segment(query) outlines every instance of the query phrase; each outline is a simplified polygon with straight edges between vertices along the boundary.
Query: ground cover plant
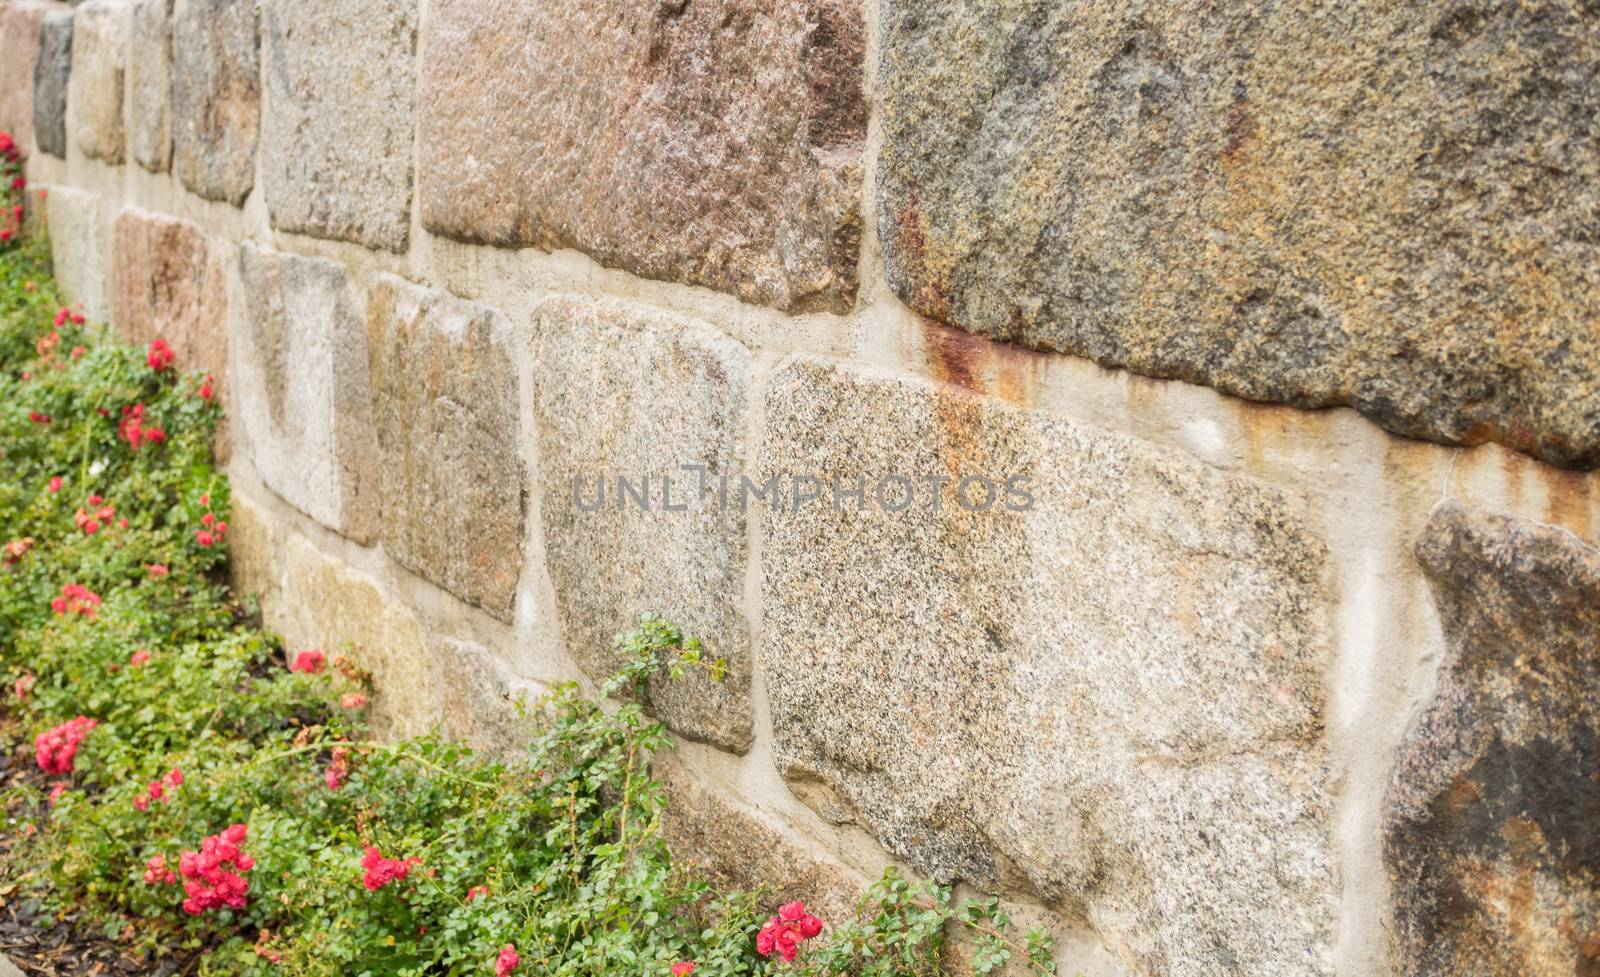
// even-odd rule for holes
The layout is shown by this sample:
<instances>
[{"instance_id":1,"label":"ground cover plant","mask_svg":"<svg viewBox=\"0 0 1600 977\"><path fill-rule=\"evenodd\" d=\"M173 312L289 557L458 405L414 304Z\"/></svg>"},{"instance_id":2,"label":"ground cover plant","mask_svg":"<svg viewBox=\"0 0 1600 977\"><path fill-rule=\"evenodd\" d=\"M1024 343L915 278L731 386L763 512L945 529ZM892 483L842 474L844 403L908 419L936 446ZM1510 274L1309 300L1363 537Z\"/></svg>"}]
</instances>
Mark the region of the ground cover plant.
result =
<instances>
[{"instance_id":1,"label":"ground cover plant","mask_svg":"<svg viewBox=\"0 0 1600 977\"><path fill-rule=\"evenodd\" d=\"M1046 935L1016 935L996 901L953 902L947 890L886 874L848 919L824 919L780 892L722 893L675 867L658 833L664 798L648 767L670 738L640 706L639 690L655 672L717 667L668 622L648 617L620 641L631 663L589 699L569 685L532 709L539 722L525 752L491 758L434 737L376 743L368 727L366 676L341 650L289 649L255 622L226 584L230 491L209 450L220 412L208 377L180 372L165 341L130 349L63 302L48 274L48 248L38 235L18 233L21 175L8 170L13 233L0 239L0 666L0 744L10 756L0 896L44 919L69 916L110 943L201 975L594 975L931 974L947 963L949 935L965 930L967 964L984 974L1006 965L1053 974Z\"/></svg>"}]
</instances>

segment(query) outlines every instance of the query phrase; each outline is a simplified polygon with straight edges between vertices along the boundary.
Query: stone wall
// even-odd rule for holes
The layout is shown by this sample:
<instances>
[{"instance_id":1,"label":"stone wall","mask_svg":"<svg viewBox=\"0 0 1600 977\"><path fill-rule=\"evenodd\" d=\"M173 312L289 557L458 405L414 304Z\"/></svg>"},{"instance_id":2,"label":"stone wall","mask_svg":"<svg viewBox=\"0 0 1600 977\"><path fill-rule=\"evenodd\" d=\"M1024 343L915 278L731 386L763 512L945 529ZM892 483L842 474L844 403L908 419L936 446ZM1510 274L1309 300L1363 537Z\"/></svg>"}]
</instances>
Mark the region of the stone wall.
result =
<instances>
[{"instance_id":1,"label":"stone wall","mask_svg":"<svg viewBox=\"0 0 1600 977\"><path fill-rule=\"evenodd\" d=\"M64 288L135 342L161 334L219 381L228 408L236 574L292 645L352 646L376 673L379 716L397 734L430 727L494 748L523 735L514 699L610 669L609 637L652 610L703 636L729 675L651 688L651 707L682 739L665 778L682 805L665 828L682 853L728 884L772 883L836 912L887 863L1003 896L1059 934L1063 970L1096 977L1569 976L1600 972L1600 481L1600 12L1583 4L1083 4L1052 0L682 0L533 4L504 0L3 0L0 4L0 126L20 136ZM654 494L648 512L618 491L617 474Z\"/></svg>"}]
</instances>

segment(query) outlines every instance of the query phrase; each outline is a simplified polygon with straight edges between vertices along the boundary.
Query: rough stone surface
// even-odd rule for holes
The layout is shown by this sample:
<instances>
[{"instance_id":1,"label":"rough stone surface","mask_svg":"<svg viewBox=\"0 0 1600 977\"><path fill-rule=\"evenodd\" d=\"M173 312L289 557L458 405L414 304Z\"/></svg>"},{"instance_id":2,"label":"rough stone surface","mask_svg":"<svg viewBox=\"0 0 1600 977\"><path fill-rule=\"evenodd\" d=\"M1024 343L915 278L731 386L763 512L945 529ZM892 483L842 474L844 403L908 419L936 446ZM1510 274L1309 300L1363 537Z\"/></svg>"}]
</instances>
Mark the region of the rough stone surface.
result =
<instances>
[{"instance_id":1,"label":"rough stone surface","mask_svg":"<svg viewBox=\"0 0 1600 977\"><path fill-rule=\"evenodd\" d=\"M208 199L240 205L254 185L260 117L258 10L256 0L174 0L172 23L172 96L173 172L189 190Z\"/></svg>"},{"instance_id":2,"label":"rough stone surface","mask_svg":"<svg viewBox=\"0 0 1600 977\"><path fill-rule=\"evenodd\" d=\"M1395 903L1397 961L1406 977L1569 977L1600 972L1600 832L1600 710L1594 692L1600 684L1600 552L1555 527L1477 512L1452 501L1437 509L1415 551L1431 585L1448 646L1432 697L1403 741L1386 802L1385 849Z\"/></svg>"},{"instance_id":3,"label":"rough stone surface","mask_svg":"<svg viewBox=\"0 0 1600 977\"><path fill-rule=\"evenodd\" d=\"M165 172L170 168L172 150L171 89L172 38L171 31L172 0L137 0L133 7L128 77L131 109L130 154L139 165L152 172Z\"/></svg>"},{"instance_id":4,"label":"rough stone surface","mask_svg":"<svg viewBox=\"0 0 1600 977\"><path fill-rule=\"evenodd\" d=\"M338 0L310 5L300 0L265 0L262 10L266 100L263 122L262 185L275 228L399 251L406 249L410 220L416 70L417 0Z\"/></svg>"},{"instance_id":5,"label":"rough stone surface","mask_svg":"<svg viewBox=\"0 0 1600 977\"><path fill-rule=\"evenodd\" d=\"M425 733L436 724L439 698L434 682L436 676L420 624L404 603L384 591L376 580L323 553L302 536L291 534L285 542L282 598L264 609L268 623L285 636L290 652L316 647L332 654L346 654L372 674L371 711L377 733L397 738Z\"/></svg>"},{"instance_id":6,"label":"rough stone surface","mask_svg":"<svg viewBox=\"0 0 1600 977\"><path fill-rule=\"evenodd\" d=\"M102 323L108 320L109 241L100 198L94 193L60 185L48 187L48 223L54 276L67 300L80 306L89 319Z\"/></svg>"},{"instance_id":7,"label":"rough stone surface","mask_svg":"<svg viewBox=\"0 0 1600 977\"><path fill-rule=\"evenodd\" d=\"M226 389L228 335L228 306L224 266L196 224L130 207L119 214L113 226L112 321L125 341L142 346L158 336L174 346L181 369L206 371L216 379L219 392Z\"/></svg>"},{"instance_id":8,"label":"rough stone surface","mask_svg":"<svg viewBox=\"0 0 1600 977\"><path fill-rule=\"evenodd\" d=\"M484 647L475 643L446 638L436 638L430 644L440 720L445 734L478 750L508 755L522 749L537 734L533 720L548 691L538 684L517 679Z\"/></svg>"},{"instance_id":9,"label":"rough stone surface","mask_svg":"<svg viewBox=\"0 0 1600 977\"><path fill-rule=\"evenodd\" d=\"M653 709L678 732L741 752L752 742L749 633L740 610L745 564L745 519L737 505L723 508L699 501L700 475L678 467L697 464L722 474L742 456L741 416L745 405L749 350L705 323L629 303L555 295L541 302L534 312L534 404L544 538L558 609L570 651L592 676L603 679L623 663L610 647L614 635L631 630L644 612L659 613L703 641L711 654L728 660L728 675L719 683L700 670L676 682L664 678L649 689ZM649 512L618 495L617 475L638 489L648 480ZM685 505L683 513L663 510L662 478L671 478L671 505Z\"/></svg>"},{"instance_id":10,"label":"rough stone surface","mask_svg":"<svg viewBox=\"0 0 1600 977\"><path fill-rule=\"evenodd\" d=\"M765 512L762 525L764 661L777 764L798 795L826 818L859 822L923 874L1027 893L1085 919L1136 973L1154 975L1331 974L1339 889L1333 858L1330 788L1322 737L1330 613L1323 544L1308 529L1293 498L1134 441L945 386L799 357L782 366L767 387L763 473L821 479L822 500ZM993 478L996 500L982 513L959 504L960 478ZM878 504L880 478L947 476L934 511L932 481L915 482L909 507L903 485L889 481ZM846 495L833 506L832 479L848 490L865 477L866 509ZM962 497L975 508L986 501L981 483L969 482Z\"/></svg>"},{"instance_id":11,"label":"rough stone surface","mask_svg":"<svg viewBox=\"0 0 1600 977\"><path fill-rule=\"evenodd\" d=\"M34 73L33 124L35 142L40 151L64 159L66 152L66 119L71 60L74 11L57 9L47 14L40 23L37 60Z\"/></svg>"},{"instance_id":12,"label":"rough stone surface","mask_svg":"<svg viewBox=\"0 0 1600 977\"><path fill-rule=\"evenodd\" d=\"M1335 8L1305 0L1267 6L1204 2L1068 4L1039 0L886 0L880 72L883 127L876 214L892 287L919 312L984 334L1302 408L1347 404L1402 434L1456 443L1495 440L1567 466L1600 465L1600 356L1600 239L1593 233L1600 194L1600 11L1590 3L1434 4L1387 2Z\"/></svg>"},{"instance_id":13,"label":"rough stone surface","mask_svg":"<svg viewBox=\"0 0 1600 977\"><path fill-rule=\"evenodd\" d=\"M124 121L125 69L132 9L122 0L88 0L76 12L72 43L72 66L68 89L68 119L73 141L85 156L114 165L120 165L125 158L126 132Z\"/></svg>"},{"instance_id":14,"label":"rough stone surface","mask_svg":"<svg viewBox=\"0 0 1600 977\"><path fill-rule=\"evenodd\" d=\"M800 847L786 831L759 813L740 806L697 777L670 754L660 754L652 763L652 775L662 784L668 804L661 821L661 835L673 853L675 864L692 865L696 875L723 891L762 891L766 900L757 910L773 913L780 904L798 898L814 913L833 924L852 916L855 904L867 881L832 860Z\"/></svg>"},{"instance_id":15,"label":"rough stone surface","mask_svg":"<svg viewBox=\"0 0 1600 977\"><path fill-rule=\"evenodd\" d=\"M241 247L240 264L245 308L235 317L232 392L245 443L263 482L287 502L322 524L363 544L377 538L377 478L376 445L368 396L368 367L362 296L348 280L343 266L330 260L273 252L249 242Z\"/></svg>"},{"instance_id":16,"label":"rough stone surface","mask_svg":"<svg viewBox=\"0 0 1600 977\"><path fill-rule=\"evenodd\" d=\"M510 353L511 325L499 311L384 274L373 284L368 305L367 338L371 368L371 402L379 446L382 543L400 563L498 618L510 622L521 561L526 489L518 413L520 393L517 370Z\"/></svg>"},{"instance_id":17,"label":"rough stone surface","mask_svg":"<svg viewBox=\"0 0 1600 977\"><path fill-rule=\"evenodd\" d=\"M419 101L419 187L423 225L438 234L501 245L577 248L604 264L649 277L705 285L780 308L846 310L853 300L859 239L858 200L867 111L862 91L864 28L856 0L806 0L642 3L612 0L583 4L532 4L509 0L441 0L428 6Z\"/></svg>"},{"instance_id":18,"label":"rough stone surface","mask_svg":"<svg viewBox=\"0 0 1600 977\"><path fill-rule=\"evenodd\" d=\"M13 0L0 6L0 129L11 133L24 156L32 152L34 135L34 79L40 47L39 40L39 25L50 11L60 9L57 5L29 0Z\"/></svg>"},{"instance_id":19,"label":"rough stone surface","mask_svg":"<svg viewBox=\"0 0 1600 977\"><path fill-rule=\"evenodd\" d=\"M230 498L228 541L228 568L232 585L241 595L257 598L265 608L277 600L282 581L280 571L280 532L272 514L234 483Z\"/></svg>"}]
</instances>

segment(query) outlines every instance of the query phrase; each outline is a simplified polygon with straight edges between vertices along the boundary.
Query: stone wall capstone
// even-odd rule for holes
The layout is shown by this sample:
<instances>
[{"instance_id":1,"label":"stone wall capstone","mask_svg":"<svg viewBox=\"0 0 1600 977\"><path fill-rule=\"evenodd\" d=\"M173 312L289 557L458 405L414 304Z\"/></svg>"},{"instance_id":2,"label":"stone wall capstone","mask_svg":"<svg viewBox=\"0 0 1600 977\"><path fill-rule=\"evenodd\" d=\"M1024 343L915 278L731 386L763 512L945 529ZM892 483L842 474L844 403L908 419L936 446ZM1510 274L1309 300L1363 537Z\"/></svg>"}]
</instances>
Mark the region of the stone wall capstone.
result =
<instances>
[{"instance_id":1,"label":"stone wall capstone","mask_svg":"<svg viewBox=\"0 0 1600 977\"><path fill-rule=\"evenodd\" d=\"M89 0L76 10L72 44L72 64L76 66L70 73L67 113L73 142L85 156L113 165L121 165L126 154L126 131L123 112L126 77L126 62L132 10L125 0Z\"/></svg>"},{"instance_id":2,"label":"stone wall capstone","mask_svg":"<svg viewBox=\"0 0 1600 977\"><path fill-rule=\"evenodd\" d=\"M643 276L699 284L786 309L847 311L854 297L859 246L859 187L867 112L862 90L864 27L856 0L652 4L618 0L579 4L529 4L511 0L441 0L428 5L419 99L419 190L423 226L438 234L497 245L576 248L599 261Z\"/></svg>"},{"instance_id":3,"label":"stone wall capstone","mask_svg":"<svg viewBox=\"0 0 1600 977\"><path fill-rule=\"evenodd\" d=\"M66 130L68 91L71 63L74 10L56 9L47 14L40 23L38 38L38 51L34 74L33 126L35 143L42 152L61 158L66 156L67 136Z\"/></svg>"},{"instance_id":4,"label":"stone wall capstone","mask_svg":"<svg viewBox=\"0 0 1600 977\"><path fill-rule=\"evenodd\" d=\"M417 0L348 0L310 4L300 0L266 0L261 12L266 99L262 123L261 181L275 228L353 242L401 252L409 240L416 75Z\"/></svg>"},{"instance_id":5,"label":"stone wall capstone","mask_svg":"<svg viewBox=\"0 0 1600 977\"><path fill-rule=\"evenodd\" d=\"M171 24L173 0L138 0L134 5L128 59L128 81L131 123L128 139L130 154L139 165L153 173L167 172L171 164L172 144L171 106L172 31Z\"/></svg>"},{"instance_id":6,"label":"stone wall capstone","mask_svg":"<svg viewBox=\"0 0 1600 977\"><path fill-rule=\"evenodd\" d=\"M174 0L172 23L172 92L173 172L190 191L207 199L241 205L254 185L260 126L260 92L259 9L257 0Z\"/></svg>"},{"instance_id":7,"label":"stone wall capstone","mask_svg":"<svg viewBox=\"0 0 1600 977\"><path fill-rule=\"evenodd\" d=\"M1552 1L1491 5L1384 2L1337 10L1306 0L1281 4L1065 4L1047 0L885 0L879 79L884 135L874 207L891 286L917 312L984 335L1302 408L1349 404L1395 432L1453 443L1500 442L1564 466L1600 466L1600 335L1592 327L1600 301L1600 243L1592 232L1600 199L1600 10Z\"/></svg>"}]
</instances>

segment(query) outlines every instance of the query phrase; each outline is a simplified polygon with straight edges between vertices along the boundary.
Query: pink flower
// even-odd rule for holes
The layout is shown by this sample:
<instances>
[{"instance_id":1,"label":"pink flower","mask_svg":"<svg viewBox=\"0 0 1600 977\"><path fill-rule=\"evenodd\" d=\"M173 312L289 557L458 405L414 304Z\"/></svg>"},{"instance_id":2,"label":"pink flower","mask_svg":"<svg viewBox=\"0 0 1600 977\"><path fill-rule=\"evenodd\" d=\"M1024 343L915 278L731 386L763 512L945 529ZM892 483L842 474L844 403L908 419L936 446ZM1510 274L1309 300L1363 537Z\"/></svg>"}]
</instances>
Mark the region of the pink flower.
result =
<instances>
[{"instance_id":1,"label":"pink flower","mask_svg":"<svg viewBox=\"0 0 1600 977\"><path fill-rule=\"evenodd\" d=\"M48 491L52 494L59 492L62 486L63 480L59 475L51 478L48 484Z\"/></svg>"},{"instance_id":2,"label":"pink flower","mask_svg":"<svg viewBox=\"0 0 1600 977\"><path fill-rule=\"evenodd\" d=\"M48 795L48 802L53 806L69 789L67 783L59 782L53 785Z\"/></svg>"},{"instance_id":3,"label":"pink flower","mask_svg":"<svg viewBox=\"0 0 1600 977\"><path fill-rule=\"evenodd\" d=\"M36 680L32 674L24 673L15 682L13 692L19 700L26 700L33 688Z\"/></svg>"},{"instance_id":4,"label":"pink flower","mask_svg":"<svg viewBox=\"0 0 1600 977\"><path fill-rule=\"evenodd\" d=\"M370 891L377 891L390 882L406 879L413 867L422 863L420 858L399 859L389 859L383 857L379 848L375 846L365 846L361 864L364 871L363 884Z\"/></svg>"},{"instance_id":5,"label":"pink flower","mask_svg":"<svg viewBox=\"0 0 1600 977\"><path fill-rule=\"evenodd\" d=\"M807 913L802 902L794 901L780 907L777 914L769 918L757 935L756 948L761 955L769 957L776 953L786 962L792 962L798 954L800 943L819 934L823 927L822 920Z\"/></svg>"},{"instance_id":6,"label":"pink flower","mask_svg":"<svg viewBox=\"0 0 1600 977\"><path fill-rule=\"evenodd\" d=\"M364 708L367 704L367 699L362 693L346 693L340 700L340 706L345 709L350 710L358 710Z\"/></svg>"},{"instance_id":7,"label":"pink flower","mask_svg":"<svg viewBox=\"0 0 1600 977\"><path fill-rule=\"evenodd\" d=\"M490 891L488 887L484 885L479 885L469 889L466 895L466 901L469 903L480 897L486 898L490 896Z\"/></svg>"},{"instance_id":8,"label":"pink flower","mask_svg":"<svg viewBox=\"0 0 1600 977\"><path fill-rule=\"evenodd\" d=\"M37 765L47 774L69 774L73 772L77 750L88 732L99 724L96 720L81 715L38 735L35 740Z\"/></svg>"},{"instance_id":9,"label":"pink flower","mask_svg":"<svg viewBox=\"0 0 1600 977\"><path fill-rule=\"evenodd\" d=\"M290 671L299 673L314 674L320 673L324 668L325 664L325 656L322 651L313 649L299 652L290 666Z\"/></svg>"},{"instance_id":10,"label":"pink flower","mask_svg":"<svg viewBox=\"0 0 1600 977\"><path fill-rule=\"evenodd\" d=\"M132 803L136 810L143 812L149 811L150 801L148 795L141 793L134 798Z\"/></svg>"},{"instance_id":11,"label":"pink flower","mask_svg":"<svg viewBox=\"0 0 1600 977\"><path fill-rule=\"evenodd\" d=\"M673 964L670 970L672 977L688 977L694 970L696 965L694 961L682 961Z\"/></svg>"},{"instance_id":12,"label":"pink flower","mask_svg":"<svg viewBox=\"0 0 1600 977\"><path fill-rule=\"evenodd\" d=\"M147 358L147 366L154 371L161 372L171 367L175 358L175 353L163 339L157 338L151 341Z\"/></svg>"},{"instance_id":13,"label":"pink flower","mask_svg":"<svg viewBox=\"0 0 1600 977\"><path fill-rule=\"evenodd\" d=\"M130 666L137 668L142 666L150 660L151 654L147 649L138 649L131 654L130 659Z\"/></svg>"},{"instance_id":14,"label":"pink flower","mask_svg":"<svg viewBox=\"0 0 1600 977\"><path fill-rule=\"evenodd\" d=\"M324 780L329 790L334 791L340 790L349 772L349 749L344 747L334 747L330 762L324 773Z\"/></svg>"},{"instance_id":15,"label":"pink flower","mask_svg":"<svg viewBox=\"0 0 1600 977\"><path fill-rule=\"evenodd\" d=\"M153 578L166 577L170 571L168 566L161 564L148 564L146 568L148 575Z\"/></svg>"},{"instance_id":16,"label":"pink flower","mask_svg":"<svg viewBox=\"0 0 1600 977\"><path fill-rule=\"evenodd\" d=\"M513 944L507 944L499 953L496 960L496 977L507 977L516 969L520 962L520 958Z\"/></svg>"},{"instance_id":17,"label":"pink flower","mask_svg":"<svg viewBox=\"0 0 1600 977\"><path fill-rule=\"evenodd\" d=\"M146 883L151 885L164 884L171 884L177 881L177 877L168 866L163 856L155 854L146 863L146 869L143 876Z\"/></svg>"},{"instance_id":18,"label":"pink flower","mask_svg":"<svg viewBox=\"0 0 1600 977\"><path fill-rule=\"evenodd\" d=\"M202 529L196 531L195 536L196 541L202 548L209 548L215 544L215 536L210 532Z\"/></svg>"},{"instance_id":19,"label":"pink flower","mask_svg":"<svg viewBox=\"0 0 1600 977\"><path fill-rule=\"evenodd\" d=\"M199 852L187 851L180 854L179 871L185 880L184 886L186 898L182 905L183 911L190 915L198 915L210 909L228 908L237 910L245 908L249 882L242 875L255 867L253 858L239 849L247 837L247 825L235 823L218 834L204 838Z\"/></svg>"}]
</instances>

